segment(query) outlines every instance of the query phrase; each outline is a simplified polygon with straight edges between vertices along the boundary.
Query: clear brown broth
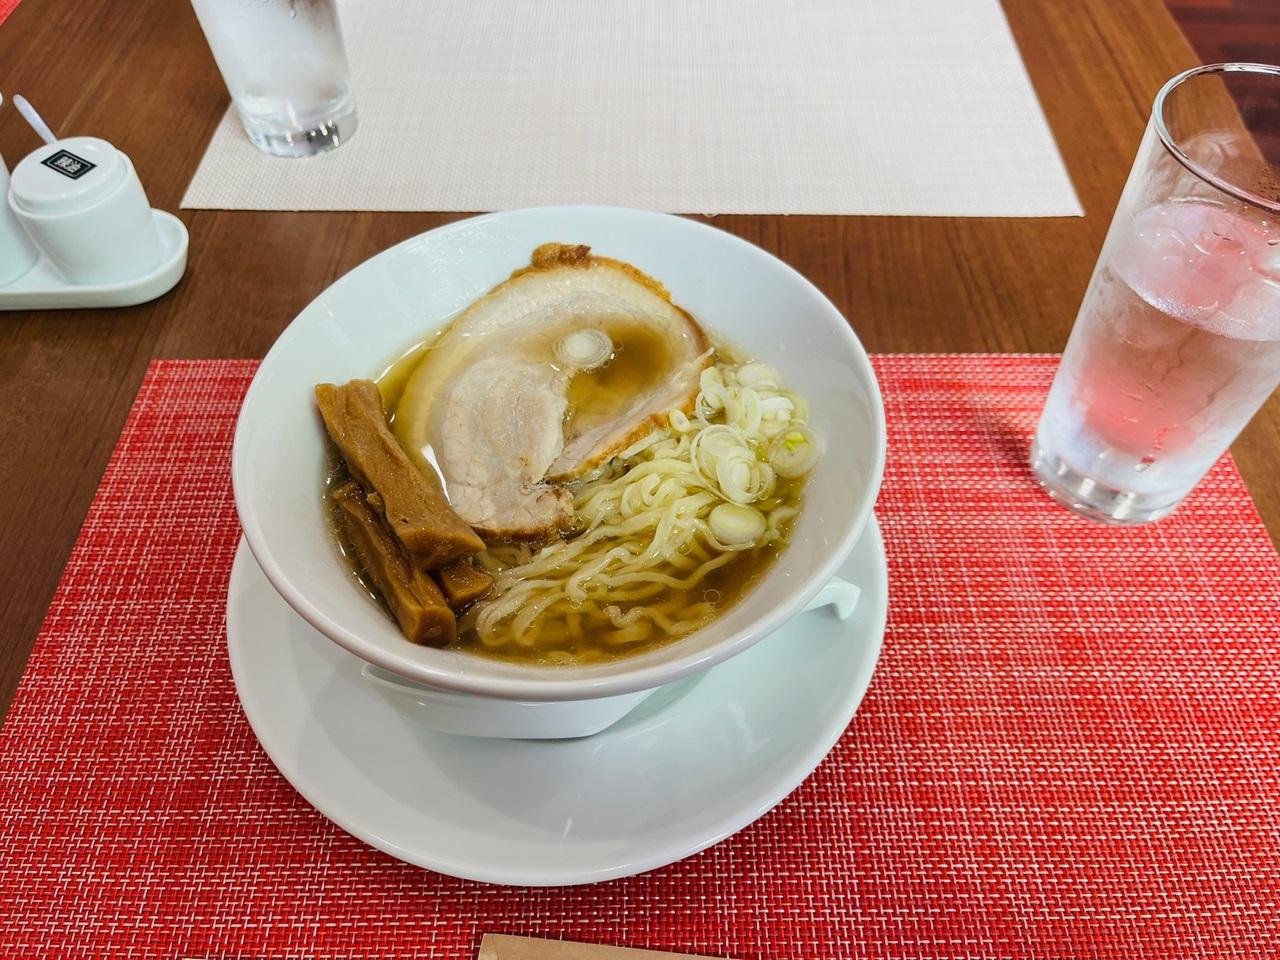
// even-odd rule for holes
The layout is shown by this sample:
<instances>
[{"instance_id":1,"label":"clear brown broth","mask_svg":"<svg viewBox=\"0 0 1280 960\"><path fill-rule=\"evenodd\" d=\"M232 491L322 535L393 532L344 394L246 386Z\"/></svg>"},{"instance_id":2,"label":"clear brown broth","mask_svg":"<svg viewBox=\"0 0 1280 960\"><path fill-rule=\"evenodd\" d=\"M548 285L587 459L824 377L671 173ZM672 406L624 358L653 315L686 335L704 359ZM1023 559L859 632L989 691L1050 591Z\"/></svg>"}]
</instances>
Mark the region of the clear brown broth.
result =
<instances>
[{"instance_id":1,"label":"clear brown broth","mask_svg":"<svg viewBox=\"0 0 1280 960\"><path fill-rule=\"evenodd\" d=\"M651 384L647 371L662 367L660 350L668 349L659 337L637 324L634 328L610 329L615 348L613 357L599 368L577 374L569 384L565 432L570 435L590 426L593 419L622 398ZM634 656L681 639L660 635L621 647L602 643L589 638L555 637L552 642L528 647L512 642L496 648L483 643L470 631L463 631L451 648L507 662L558 665L567 661L577 664L603 663ZM737 604L764 576L785 547L785 543L745 550L725 565L709 572L704 579L687 593L689 605L706 601L712 604L714 610L699 624L700 629ZM375 378L392 422L396 407L412 375L437 339L438 334L412 345ZM372 598L386 608L375 586L361 570L341 528L336 509L326 491L327 514L335 549L359 585ZM800 501L805 480L780 482L773 498L758 505L767 510L782 503ZM350 477L334 449L330 446L325 491ZM738 363L737 351L717 349L718 356L727 353Z\"/></svg>"}]
</instances>

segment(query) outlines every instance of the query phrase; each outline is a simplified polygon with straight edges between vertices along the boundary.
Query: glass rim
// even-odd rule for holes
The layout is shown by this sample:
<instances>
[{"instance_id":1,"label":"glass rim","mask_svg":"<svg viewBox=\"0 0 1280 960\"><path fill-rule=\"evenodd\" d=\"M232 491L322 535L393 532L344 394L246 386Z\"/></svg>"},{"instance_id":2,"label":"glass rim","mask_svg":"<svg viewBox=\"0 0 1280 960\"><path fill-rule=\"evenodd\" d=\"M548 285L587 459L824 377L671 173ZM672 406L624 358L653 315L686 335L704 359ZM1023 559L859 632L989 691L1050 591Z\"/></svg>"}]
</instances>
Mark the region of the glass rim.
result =
<instances>
[{"instance_id":1,"label":"glass rim","mask_svg":"<svg viewBox=\"0 0 1280 960\"><path fill-rule=\"evenodd\" d=\"M1186 70L1169 79L1159 90L1153 103L1152 122L1164 148L1183 166L1191 173L1224 193L1250 204L1272 212L1280 213L1280 200L1273 200L1262 197L1245 188L1219 177L1186 154L1178 144L1165 124L1163 110L1166 99L1175 89L1194 77L1209 74L1238 73L1266 74L1280 78L1280 66L1260 63L1238 62L1228 62L1203 65Z\"/></svg>"}]
</instances>

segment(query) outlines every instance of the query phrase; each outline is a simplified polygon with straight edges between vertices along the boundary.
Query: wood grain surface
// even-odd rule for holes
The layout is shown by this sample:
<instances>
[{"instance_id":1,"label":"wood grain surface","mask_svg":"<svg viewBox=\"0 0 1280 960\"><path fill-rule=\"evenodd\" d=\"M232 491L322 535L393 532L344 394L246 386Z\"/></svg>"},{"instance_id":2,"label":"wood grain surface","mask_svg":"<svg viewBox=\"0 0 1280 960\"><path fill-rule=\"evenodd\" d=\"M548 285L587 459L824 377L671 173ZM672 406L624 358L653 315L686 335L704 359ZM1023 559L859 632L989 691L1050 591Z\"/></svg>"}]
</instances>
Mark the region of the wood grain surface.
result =
<instances>
[{"instance_id":1,"label":"wood grain surface","mask_svg":"<svg viewBox=\"0 0 1280 960\"><path fill-rule=\"evenodd\" d=\"M1280 64L1280 5L1274 0L1166 0L1167 6L1203 62L1210 63L1235 61Z\"/></svg>"},{"instance_id":2,"label":"wood grain surface","mask_svg":"<svg viewBox=\"0 0 1280 960\"><path fill-rule=\"evenodd\" d=\"M872 351L1057 351L1066 338L1159 84L1196 59L1160 0L1005 0L1009 20L1087 213L1084 218L1042 220L733 216L709 221L775 253L807 275L844 311ZM150 358L261 356L295 313L336 277L390 244L453 219L458 215L182 211L192 237L188 275L173 292L154 303L129 309L0 315L0 380L6 405L0 426L5 491L0 509L0 711L6 708L61 571ZM25 0L0 31L4 89L31 97L60 133L105 136L131 155L155 205L174 211L228 98L186 0L134 0L130 2ZM1280 449L1280 406L1273 402L1235 447L1242 468L1274 536L1280 532L1280 475L1271 452ZM0 113L0 148L12 161L38 145L33 135L8 108Z\"/></svg>"}]
</instances>

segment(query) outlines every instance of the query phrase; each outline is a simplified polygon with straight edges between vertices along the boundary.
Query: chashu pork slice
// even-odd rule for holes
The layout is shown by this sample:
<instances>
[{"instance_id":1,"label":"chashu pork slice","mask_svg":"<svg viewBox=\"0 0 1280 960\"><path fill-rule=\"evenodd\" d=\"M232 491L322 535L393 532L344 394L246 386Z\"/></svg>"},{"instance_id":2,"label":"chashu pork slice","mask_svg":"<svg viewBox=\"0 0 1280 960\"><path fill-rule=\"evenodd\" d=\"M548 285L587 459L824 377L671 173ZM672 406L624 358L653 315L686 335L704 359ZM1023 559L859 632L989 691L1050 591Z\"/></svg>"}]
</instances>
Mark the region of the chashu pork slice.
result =
<instances>
[{"instance_id":1,"label":"chashu pork slice","mask_svg":"<svg viewBox=\"0 0 1280 960\"><path fill-rule=\"evenodd\" d=\"M692 410L702 370L711 362L711 346L697 322L672 302L664 286L626 263L590 254L589 247L547 244L535 249L530 266L518 271L462 312L426 354L408 382L396 413L395 435L421 468L439 475L452 508L487 539L546 540L573 524L572 497L560 483L588 472L667 420L670 409Z\"/></svg>"}]
</instances>

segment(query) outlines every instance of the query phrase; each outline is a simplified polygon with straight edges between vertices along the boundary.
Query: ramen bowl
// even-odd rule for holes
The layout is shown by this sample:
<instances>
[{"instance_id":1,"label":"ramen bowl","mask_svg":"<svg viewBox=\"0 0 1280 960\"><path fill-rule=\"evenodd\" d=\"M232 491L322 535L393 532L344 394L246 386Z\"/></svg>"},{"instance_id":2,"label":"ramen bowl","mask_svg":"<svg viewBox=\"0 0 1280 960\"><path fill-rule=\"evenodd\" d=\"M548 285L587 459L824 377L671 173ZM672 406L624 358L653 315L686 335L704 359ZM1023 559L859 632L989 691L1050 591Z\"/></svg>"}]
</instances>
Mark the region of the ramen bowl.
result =
<instances>
[{"instance_id":1,"label":"ramen bowl","mask_svg":"<svg viewBox=\"0 0 1280 960\"><path fill-rule=\"evenodd\" d=\"M331 285L294 319L267 354L245 398L232 451L235 501L247 543L269 581L295 612L320 633L366 662L365 677L421 723L451 733L491 736L558 737L586 735L610 725L650 694L743 652L815 602L851 603L853 593L832 578L869 522L886 454L881 396L867 355L844 317L811 283L783 262L737 237L696 222L652 212L600 207L552 207L505 212L468 219L416 236L368 260ZM326 438L313 401L314 384L371 377L528 261L532 249L548 241L591 245L593 252L626 261L666 284L673 298L709 330L778 370L784 381L809 399L811 425L825 440L824 456L811 473L788 547L741 601L692 635L634 656L587 666L526 665L408 643L388 614L363 591L335 551L325 509Z\"/></svg>"}]
</instances>

